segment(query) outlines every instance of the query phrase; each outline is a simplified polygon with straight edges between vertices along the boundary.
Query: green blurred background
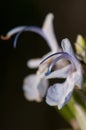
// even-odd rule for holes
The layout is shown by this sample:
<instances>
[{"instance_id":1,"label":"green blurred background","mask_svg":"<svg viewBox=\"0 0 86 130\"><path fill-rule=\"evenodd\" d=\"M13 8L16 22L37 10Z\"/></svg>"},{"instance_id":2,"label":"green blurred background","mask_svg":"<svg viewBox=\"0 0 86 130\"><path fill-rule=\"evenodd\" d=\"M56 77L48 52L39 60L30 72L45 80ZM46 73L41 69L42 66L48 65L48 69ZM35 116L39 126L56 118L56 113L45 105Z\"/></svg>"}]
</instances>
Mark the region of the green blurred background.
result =
<instances>
[{"instance_id":1,"label":"green blurred background","mask_svg":"<svg viewBox=\"0 0 86 130\"><path fill-rule=\"evenodd\" d=\"M23 81L24 77L30 74L35 72L35 70L31 70L26 66L26 62L31 58L37 57L41 56L48 51L49 51L49 49L46 43L42 38L37 35L33 33L28 32L24 32L20 37L18 41L17 47L15 50L13 47L13 41L14 37L8 41L4 41L0 40L0 54L1 64L0 71L1 77L0 75L1 83L0 87L1 99L1 121L0 130L53 130L57 130L62 128L66 128L70 127L64 119L58 114L57 113L54 108L47 105L44 100L42 103L29 102L24 98L22 88ZM1 15L0 20L0 34L6 34L6 32L16 26L25 25L29 25L27 26L33 25L40 26L41 28L44 19L47 13L51 12L54 13L55 18L54 19L54 25L56 36L59 42L60 43L63 38L67 37L72 41L70 42L75 42L77 34L81 34L86 37L86 0L32 0L17 0L13 1L9 0L5 1L3 0L0 4L0 11Z\"/></svg>"}]
</instances>

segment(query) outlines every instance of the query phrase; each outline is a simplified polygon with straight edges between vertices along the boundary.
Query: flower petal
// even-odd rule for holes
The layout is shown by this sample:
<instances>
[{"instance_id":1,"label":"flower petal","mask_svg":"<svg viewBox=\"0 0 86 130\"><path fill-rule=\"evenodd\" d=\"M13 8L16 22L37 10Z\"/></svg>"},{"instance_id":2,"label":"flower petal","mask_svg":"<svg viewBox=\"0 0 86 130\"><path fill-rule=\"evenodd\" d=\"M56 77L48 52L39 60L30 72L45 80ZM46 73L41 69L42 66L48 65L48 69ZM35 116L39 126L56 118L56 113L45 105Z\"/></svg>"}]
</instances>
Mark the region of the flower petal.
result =
<instances>
[{"instance_id":1,"label":"flower petal","mask_svg":"<svg viewBox=\"0 0 86 130\"><path fill-rule=\"evenodd\" d=\"M73 50L70 42L69 39L66 38L62 40L61 45L63 49L64 52L66 52L72 56L74 56L75 58L74 51Z\"/></svg>"},{"instance_id":2,"label":"flower petal","mask_svg":"<svg viewBox=\"0 0 86 130\"><path fill-rule=\"evenodd\" d=\"M82 88L83 75L82 67L80 70L80 68L78 69L77 70L74 74L74 81L76 86L80 89ZM77 68L78 68L78 67L77 66Z\"/></svg>"},{"instance_id":3,"label":"flower petal","mask_svg":"<svg viewBox=\"0 0 86 130\"><path fill-rule=\"evenodd\" d=\"M76 84L80 90L82 86L83 74L83 72L82 67L80 63L76 57L75 56L71 45L69 40L68 39L64 39L62 42L62 47L64 51L64 52L68 52L68 54L70 54L73 58L72 57L73 62L75 65L75 69L76 69L74 73L75 77L74 75L75 86Z\"/></svg>"},{"instance_id":4,"label":"flower petal","mask_svg":"<svg viewBox=\"0 0 86 130\"><path fill-rule=\"evenodd\" d=\"M43 25L42 29L45 34L47 37L49 42L48 43L49 47L50 45L51 50L55 52L59 50L60 48L57 42L54 31L53 22L54 15L51 13L49 13L46 17L44 22Z\"/></svg>"},{"instance_id":5,"label":"flower petal","mask_svg":"<svg viewBox=\"0 0 86 130\"><path fill-rule=\"evenodd\" d=\"M27 100L32 101L34 101L41 102L43 97L44 97L48 86L48 80L47 80L43 78L41 80L40 76L33 74L29 76L24 79L24 85L23 86L24 94Z\"/></svg>"},{"instance_id":6,"label":"flower petal","mask_svg":"<svg viewBox=\"0 0 86 130\"><path fill-rule=\"evenodd\" d=\"M46 93L49 83L47 79L46 78L42 78L39 84L38 89L39 92L41 97L44 97Z\"/></svg>"},{"instance_id":7,"label":"flower petal","mask_svg":"<svg viewBox=\"0 0 86 130\"><path fill-rule=\"evenodd\" d=\"M35 101L33 100L40 102L41 100L38 89L37 88L40 80L39 77L38 77L34 74L33 74L29 76L24 79L24 85L23 86L24 94L27 100L31 101Z\"/></svg>"},{"instance_id":8,"label":"flower petal","mask_svg":"<svg viewBox=\"0 0 86 130\"><path fill-rule=\"evenodd\" d=\"M39 66L41 59L39 58L37 59L32 59L27 62L27 66L30 68L37 68Z\"/></svg>"},{"instance_id":9,"label":"flower petal","mask_svg":"<svg viewBox=\"0 0 86 130\"><path fill-rule=\"evenodd\" d=\"M67 90L67 86L65 86L63 82L63 84L58 84L60 83L56 84L55 84L48 89L48 92L46 97L46 101L48 105L52 106L56 106L56 104L59 108L60 110L61 107L61 105L62 107L65 102L65 94Z\"/></svg>"},{"instance_id":10,"label":"flower petal","mask_svg":"<svg viewBox=\"0 0 86 130\"><path fill-rule=\"evenodd\" d=\"M48 89L48 92L46 97L46 101L49 105L53 106L57 105L58 107L58 109L60 109L70 100L72 92L74 88L74 86L73 77L71 77L69 76L65 82L60 84L58 83L59 84L55 84Z\"/></svg>"}]
</instances>

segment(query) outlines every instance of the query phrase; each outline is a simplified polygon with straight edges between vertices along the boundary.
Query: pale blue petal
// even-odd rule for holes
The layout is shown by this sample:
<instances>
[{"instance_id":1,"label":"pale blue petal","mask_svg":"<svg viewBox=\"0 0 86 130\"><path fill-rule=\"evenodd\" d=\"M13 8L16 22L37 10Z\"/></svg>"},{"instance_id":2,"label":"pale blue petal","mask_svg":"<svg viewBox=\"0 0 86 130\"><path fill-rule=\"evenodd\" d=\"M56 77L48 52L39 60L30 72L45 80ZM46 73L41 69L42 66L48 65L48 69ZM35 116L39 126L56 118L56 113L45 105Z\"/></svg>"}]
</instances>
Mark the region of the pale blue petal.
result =
<instances>
[{"instance_id":1,"label":"pale blue petal","mask_svg":"<svg viewBox=\"0 0 86 130\"><path fill-rule=\"evenodd\" d=\"M57 104L58 108L59 109L60 109L70 100L74 86L71 82L70 84L72 84L72 86L70 85L69 87L68 81L63 82L65 83L59 84L60 83L56 84L55 84L48 89L48 94L47 92L46 100L47 104L49 104L51 106L56 106Z\"/></svg>"},{"instance_id":2,"label":"pale blue petal","mask_svg":"<svg viewBox=\"0 0 86 130\"><path fill-rule=\"evenodd\" d=\"M44 78L41 79L40 76L39 76L35 74L31 74L31 75L26 77L24 80L23 88L24 94L27 100L32 101L37 101L38 102L42 101L42 99L45 95L47 90L48 84L48 80Z\"/></svg>"},{"instance_id":3,"label":"pale blue petal","mask_svg":"<svg viewBox=\"0 0 86 130\"><path fill-rule=\"evenodd\" d=\"M74 51L73 50L70 42L69 39L66 38L62 40L61 45L64 52L66 52L72 56L74 56L75 58Z\"/></svg>"},{"instance_id":4,"label":"pale blue petal","mask_svg":"<svg viewBox=\"0 0 86 130\"><path fill-rule=\"evenodd\" d=\"M60 104L62 101L64 97L65 92L66 94L67 88L65 85L65 83L60 84L58 83L59 84L54 84L54 85L49 87L48 92L46 97L46 101L49 105L53 106L54 105ZM63 102L64 102L64 101L63 100Z\"/></svg>"},{"instance_id":5,"label":"pale blue petal","mask_svg":"<svg viewBox=\"0 0 86 130\"><path fill-rule=\"evenodd\" d=\"M54 32L53 21L54 15L51 13L49 13L46 17L44 21L42 29L45 34L47 37L49 42L48 43L48 44L53 52L59 51L60 48L57 42L56 37Z\"/></svg>"},{"instance_id":6,"label":"pale blue petal","mask_svg":"<svg viewBox=\"0 0 86 130\"><path fill-rule=\"evenodd\" d=\"M66 92L67 87L65 86L64 88L64 84L55 84L49 88L48 91L46 98L47 105L48 103L50 106L54 106L62 104L64 104L65 99L65 95L64 95Z\"/></svg>"},{"instance_id":7,"label":"pale blue petal","mask_svg":"<svg viewBox=\"0 0 86 130\"><path fill-rule=\"evenodd\" d=\"M70 41L68 39L64 39L63 41L62 39L62 44L61 44L64 52L66 52L72 56L73 57L72 60L73 65L74 63L75 68L75 72L73 72L75 76L74 77L75 86L76 84L80 90L82 86L83 74L83 72L82 67L80 63L74 54L74 52L71 45Z\"/></svg>"},{"instance_id":8,"label":"pale blue petal","mask_svg":"<svg viewBox=\"0 0 86 130\"><path fill-rule=\"evenodd\" d=\"M64 52L68 53L69 55L72 56L70 57L73 63L75 64L75 68L77 69L77 68L80 68L81 69L80 67L81 65L80 65L80 62L78 60L75 55L72 47L70 42L69 39L66 38L66 39L63 39L61 43ZM72 57L72 58L71 57Z\"/></svg>"},{"instance_id":9,"label":"pale blue petal","mask_svg":"<svg viewBox=\"0 0 86 130\"><path fill-rule=\"evenodd\" d=\"M42 100L39 93L38 88L38 84L39 86L40 79L37 75L33 74L29 76L27 76L24 80L23 88L24 94L26 99L30 101L36 101L40 102Z\"/></svg>"}]
</instances>

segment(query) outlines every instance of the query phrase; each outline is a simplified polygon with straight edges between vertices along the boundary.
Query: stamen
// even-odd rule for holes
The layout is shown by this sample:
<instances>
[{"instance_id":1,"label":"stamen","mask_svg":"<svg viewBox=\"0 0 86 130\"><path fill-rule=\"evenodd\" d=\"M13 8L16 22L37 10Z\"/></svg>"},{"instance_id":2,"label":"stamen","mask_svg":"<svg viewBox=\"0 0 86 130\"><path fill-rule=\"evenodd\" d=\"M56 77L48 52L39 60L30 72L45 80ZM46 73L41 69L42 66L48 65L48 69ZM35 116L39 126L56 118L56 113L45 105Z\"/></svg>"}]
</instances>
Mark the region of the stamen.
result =
<instances>
[{"instance_id":1,"label":"stamen","mask_svg":"<svg viewBox=\"0 0 86 130\"><path fill-rule=\"evenodd\" d=\"M20 26L15 28L14 28L7 33L6 36L1 35L1 37L0 37L2 40L6 40L10 39L13 35L21 31L28 26Z\"/></svg>"},{"instance_id":2,"label":"stamen","mask_svg":"<svg viewBox=\"0 0 86 130\"><path fill-rule=\"evenodd\" d=\"M25 31L29 31L34 32L42 36L48 44L48 46L49 44L50 46L49 41L47 37L43 31L40 27L32 26L19 26L21 27L17 27L9 31L6 35L7 36L1 36L2 41L3 40L7 40L11 38L11 35L12 37L15 33L16 34L13 45L15 49L19 36L22 34L20 33L23 33Z\"/></svg>"},{"instance_id":3,"label":"stamen","mask_svg":"<svg viewBox=\"0 0 86 130\"><path fill-rule=\"evenodd\" d=\"M48 76L51 72L52 69L56 62L62 59L63 57L63 55L60 56L54 60L52 62L49 66L48 70L45 74L45 76Z\"/></svg>"},{"instance_id":4,"label":"stamen","mask_svg":"<svg viewBox=\"0 0 86 130\"><path fill-rule=\"evenodd\" d=\"M57 52L55 53L50 55L43 60L42 60L40 64L42 64L48 60L46 59L48 59L56 55L61 54L65 54L67 52Z\"/></svg>"},{"instance_id":5,"label":"stamen","mask_svg":"<svg viewBox=\"0 0 86 130\"><path fill-rule=\"evenodd\" d=\"M54 59L50 65L49 66L47 73L44 75L48 76L50 74L53 67L56 63L57 62L63 58L64 58L70 61L71 63L71 69L72 67L71 71L73 71L75 69L75 65L73 61L73 57L66 52L59 52L55 53L49 56L43 60L40 64L41 64L53 56L60 54L62 55Z\"/></svg>"},{"instance_id":6,"label":"stamen","mask_svg":"<svg viewBox=\"0 0 86 130\"><path fill-rule=\"evenodd\" d=\"M11 37L7 35L5 36L1 35L0 38L3 40L9 40Z\"/></svg>"},{"instance_id":7,"label":"stamen","mask_svg":"<svg viewBox=\"0 0 86 130\"><path fill-rule=\"evenodd\" d=\"M51 42L49 37L42 28L34 26L19 26L21 27L17 27L9 31L6 35L7 36L2 36L0 37L2 40L6 40L10 39L10 37L14 35L15 34L16 34L13 45L15 49L16 47L16 46L18 39L22 32L23 33L25 31L29 31L34 32L38 34L42 37L43 37L46 42L50 48L51 50L56 50L56 47L53 49ZM48 32L47 31L47 33L48 33Z\"/></svg>"},{"instance_id":8,"label":"stamen","mask_svg":"<svg viewBox=\"0 0 86 130\"><path fill-rule=\"evenodd\" d=\"M19 37L21 34L22 33L25 31L29 31L34 32L42 36L46 41L47 43L48 41L48 40L46 36L42 30L41 28L33 26L29 26L31 27L26 27L23 29L15 36L14 42L13 46L14 44L14 48L15 48Z\"/></svg>"}]
</instances>

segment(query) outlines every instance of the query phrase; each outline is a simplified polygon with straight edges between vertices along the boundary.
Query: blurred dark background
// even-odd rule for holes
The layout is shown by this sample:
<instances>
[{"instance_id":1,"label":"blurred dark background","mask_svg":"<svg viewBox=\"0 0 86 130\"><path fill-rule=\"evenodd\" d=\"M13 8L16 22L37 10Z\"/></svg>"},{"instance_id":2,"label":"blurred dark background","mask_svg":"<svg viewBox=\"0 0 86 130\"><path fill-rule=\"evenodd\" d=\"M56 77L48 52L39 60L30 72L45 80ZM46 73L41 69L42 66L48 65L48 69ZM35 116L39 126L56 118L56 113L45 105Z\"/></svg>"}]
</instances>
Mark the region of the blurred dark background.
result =
<instances>
[{"instance_id":1,"label":"blurred dark background","mask_svg":"<svg viewBox=\"0 0 86 130\"><path fill-rule=\"evenodd\" d=\"M70 127L64 119L58 114L54 108L47 105L44 100L42 103L29 102L24 98L22 88L23 81L24 77L30 74L35 72L35 70L31 70L27 68L26 63L30 58L35 57L40 57L49 50L48 46L47 45L43 39L37 35L29 32L25 32L20 37L18 41L17 47L15 50L13 47L13 41L14 37L8 41L4 41L0 40L0 62L1 67L0 68L0 72L1 76L0 77L1 83L0 87L1 103L0 107L1 109L1 121L0 130L53 130L57 130L62 128L66 128ZM45 17L47 13L51 12L54 13L55 18L54 19L54 26L57 39L60 43L63 38L67 37L74 43L76 39L77 34L81 34L86 37L86 0L52 0L18 0L13 1L9 0L5 1L3 0L0 4L0 35L3 34L5 35L7 31L11 29L16 26L25 25L34 25L39 26L41 27Z\"/></svg>"}]
</instances>

